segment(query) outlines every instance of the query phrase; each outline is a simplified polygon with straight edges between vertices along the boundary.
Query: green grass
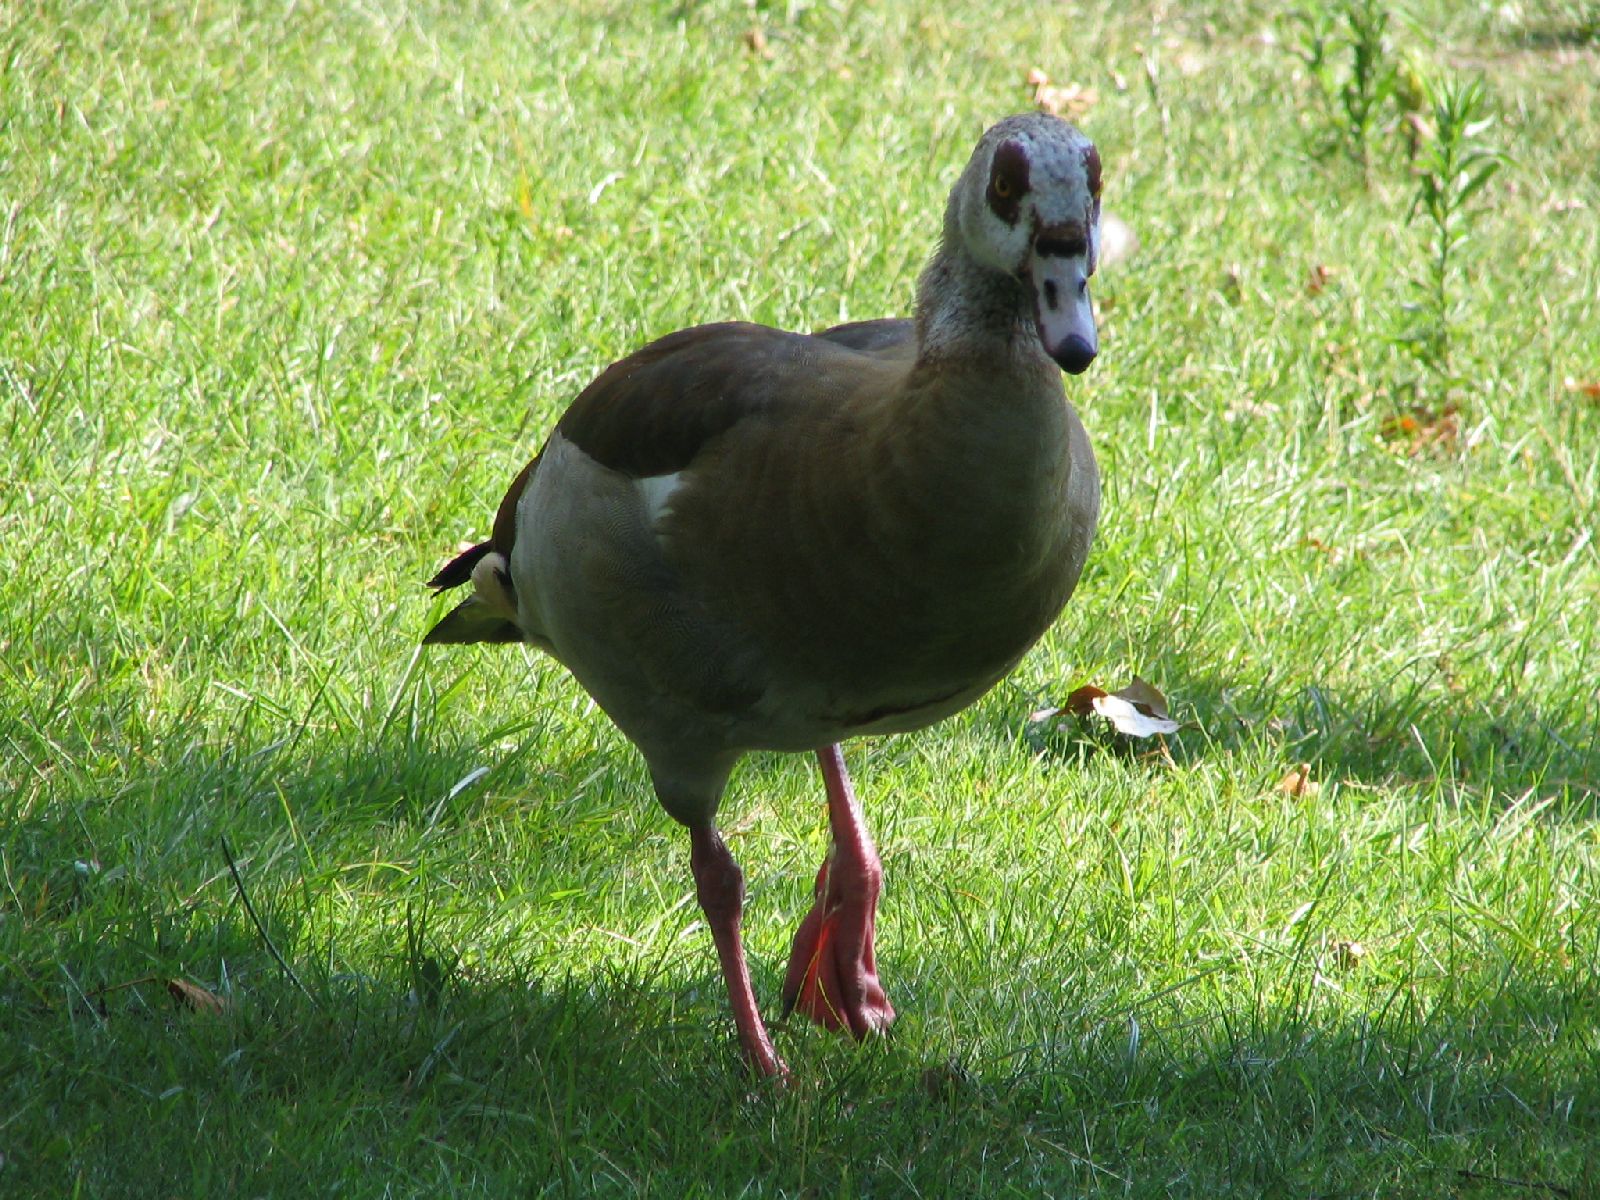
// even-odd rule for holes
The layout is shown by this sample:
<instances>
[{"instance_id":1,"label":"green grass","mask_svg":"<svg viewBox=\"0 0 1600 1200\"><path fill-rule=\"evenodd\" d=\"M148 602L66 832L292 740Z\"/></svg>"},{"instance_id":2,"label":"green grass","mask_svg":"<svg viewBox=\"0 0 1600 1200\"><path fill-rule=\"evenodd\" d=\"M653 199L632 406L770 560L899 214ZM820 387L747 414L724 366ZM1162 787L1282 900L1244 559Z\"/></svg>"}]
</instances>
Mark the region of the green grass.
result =
<instances>
[{"instance_id":1,"label":"green grass","mask_svg":"<svg viewBox=\"0 0 1600 1200\"><path fill-rule=\"evenodd\" d=\"M1600 1193L1600 511L1600 406L1566 383L1600 383L1600 128L1592 15L1572 1L1497 8L1416 1L1396 36L1428 67L1483 76L1512 162L1479 196L1460 291L1453 391L1422 374L1398 344L1427 231L1403 220L1414 187L1399 138L1383 132L1369 169L1309 156L1325 117L1270 5L690 4L230 5L18 3L0 10L0 839L0 1192L7 1195L1592 1196ZM1008 683L938 730L848 748L887 869L879 960L901 1019L887 1043L859 1048L805 1026L777 1030L797 1083L776 1095L744 1076L679 830L653 803L639 759L556 665L521 650L416 652L434 609L419 584L460 539L483 534L502 488L590 375L648 337L703 319L746 318L798 328L906 311L947 190L985 123L1026 106L1029 66L1099 92L1083 123L1102 147L1110 206L1139 231L1141 253L1101 280L1102 359L1068 389L1094 436L1108 493L1096 550L1072 608ZM736 774L722 820L750 881L746 936L766 1009L826 839L818 777L807 761L757 755ZM1134 671L1161 685L1188 726L1165 759L1071 728L1040 735L1026 714L1083 681L1118 686ZM1459 439L1415 453L1393 418L1458 404ZM220 1017L177 1007L164 985L181 977L227 1000ZM1316 797L1273 790L1298 761L1323 785ZM226 837L266 936L228 871ZM745 47L752 22L766 31L770 60Z\"/></svg>"}]
</instances>

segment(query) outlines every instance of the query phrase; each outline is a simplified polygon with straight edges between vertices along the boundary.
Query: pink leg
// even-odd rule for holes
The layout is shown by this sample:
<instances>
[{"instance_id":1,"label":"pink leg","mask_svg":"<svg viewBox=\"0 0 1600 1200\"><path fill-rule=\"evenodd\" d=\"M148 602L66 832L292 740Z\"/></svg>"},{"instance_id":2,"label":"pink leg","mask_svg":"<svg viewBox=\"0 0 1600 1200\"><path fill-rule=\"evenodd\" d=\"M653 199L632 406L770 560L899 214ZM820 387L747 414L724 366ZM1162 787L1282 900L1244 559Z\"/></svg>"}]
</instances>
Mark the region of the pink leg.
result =
<instances>
[{"instance_id":1,"label":"pink leg","mask_svg":"<svg viewBox=\"0 0 1600 1200\"><path fill-rule=\"evenodd\" d=\"M744 895L742 873L718 832L712 826L691 826L691 864L697 887L697 897L709 923L728 991L738 1036L746 1058L759 1073L768 1077L787 1076L787 1067L777 1055L759 1015L742 946L740 928Z\"/></svg>"},{"instance_id":2,"label":"pink leg","mask_svg":"<svg viewBox=\"0 0 1600 1200\"><path fill-rule=\"evenodd\" d=\"M797 1009L829 1029L846 1029L858 1039L886 1029L896 1016L877 977L874 946L876 908L883 872L847 774L837 744L816 752L823 771L833 845L817 877L814 905L797 931L788 965L783 993L783 1014Z\"/></svg>"}]
</instances>

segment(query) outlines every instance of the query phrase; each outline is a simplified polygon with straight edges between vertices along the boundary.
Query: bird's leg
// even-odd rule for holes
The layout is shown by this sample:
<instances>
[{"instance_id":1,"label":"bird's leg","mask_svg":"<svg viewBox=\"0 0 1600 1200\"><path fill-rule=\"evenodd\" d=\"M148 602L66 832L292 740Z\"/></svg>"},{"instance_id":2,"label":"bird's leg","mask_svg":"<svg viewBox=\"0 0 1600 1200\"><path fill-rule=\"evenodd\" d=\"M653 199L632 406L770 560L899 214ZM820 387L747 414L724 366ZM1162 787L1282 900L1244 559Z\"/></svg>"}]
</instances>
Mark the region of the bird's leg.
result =
<instances>
[{"instance_id":1,"label":"bird's leg","mask_svg":"<svg viewBox=\"0 0 1600 1200\"><path fill-rule=\"evenodd\" d=\"M816 902L796 933L782 995L785 1016L796 1008L829 1029L846 1029L858 1039L886 1029L896 1016L877 977L874 947L875 916L882 876L881 864L867 830L837 744L817 751L824 778L832 838L830 852L819 871L815 888Z\"/></svg>"},{"instance_id":2,"label":"bird's leg","mask_svg":"<svg viewBox=\"0 0 1600 1200\"><path fill-rule=\"evenodd\" d=\"M742 872L716 829L707 824L691 826L691 863L700 904L710 927L728 991L736 1028L743 1052L756 1071L767 1077L787 1076L787 1068L774 1049L756 1005L740 934L744 890Z\"/></svg>"}]
</instances>

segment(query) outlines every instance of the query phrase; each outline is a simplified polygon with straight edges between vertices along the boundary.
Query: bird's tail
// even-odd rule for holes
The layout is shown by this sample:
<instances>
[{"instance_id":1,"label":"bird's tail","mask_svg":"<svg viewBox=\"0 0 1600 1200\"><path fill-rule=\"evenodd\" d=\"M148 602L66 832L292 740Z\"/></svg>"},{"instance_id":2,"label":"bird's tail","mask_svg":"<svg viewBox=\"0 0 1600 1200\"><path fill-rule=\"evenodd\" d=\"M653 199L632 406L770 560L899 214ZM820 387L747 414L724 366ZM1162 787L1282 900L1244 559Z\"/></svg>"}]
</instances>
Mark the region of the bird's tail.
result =
<instances>
[{"instance_id":1,"label":"bird's tail","mask_svg":"<svg viewBox=\"0 0 1600 1200\"><path fill-rule=\"evenodd\" d=\"M423 644L509 643L527 640L519 623L514 591L505 556L492 550L492 543L485 542L472 547L447 563L427 585L441 592L471 581L474 592L454 608L425 635Z\"/></svg>"}]
</instances>

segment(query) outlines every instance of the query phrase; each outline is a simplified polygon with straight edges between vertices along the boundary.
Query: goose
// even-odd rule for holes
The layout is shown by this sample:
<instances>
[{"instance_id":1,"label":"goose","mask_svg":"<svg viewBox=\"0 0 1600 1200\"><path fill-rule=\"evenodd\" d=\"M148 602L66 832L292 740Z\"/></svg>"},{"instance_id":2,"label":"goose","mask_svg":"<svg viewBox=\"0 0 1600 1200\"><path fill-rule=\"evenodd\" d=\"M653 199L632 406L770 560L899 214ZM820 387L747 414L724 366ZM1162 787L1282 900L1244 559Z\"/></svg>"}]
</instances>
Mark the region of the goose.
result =
<instances>
[{"instance_id":1,"label":"goose","mask_svg":"<svg viewBox=\"0 0 1600 1200\"><path fill-rule=\"evenodd\" d=\"M429 582L436 593L470 584L470 592L424 636L425 643L529 643L560 661L642 754L660 805L689 831L691 873L725 981L740 1047L757 1074L787 1075L758 1009L741 938L744 878L714 822L734 764L750 750L813 752L820 764L832 841L786 965L781 1008L861 1039L886 1030L896 1015L878 976L873 935L883 871L838 747L845 738L919 730L970 705L1009 673L1065 607L1086 562L1099 511L1099 474L1088 437L1064 390L1062 372L1081 375L1098 353L1089 282L1096 269L1102 169L1095 145L1069 122L1041 112L1003 119L985 132L949 196L940 241L918 282L914 317L843 324L809 335L735 321L674 331L611 365L581 391L500 502L489 538L454 557Z\"/></svg>"}]
</instances>

